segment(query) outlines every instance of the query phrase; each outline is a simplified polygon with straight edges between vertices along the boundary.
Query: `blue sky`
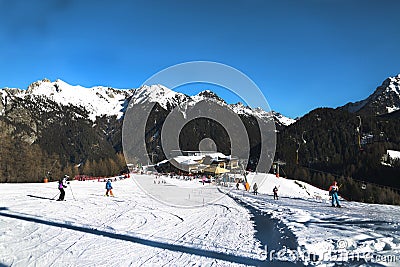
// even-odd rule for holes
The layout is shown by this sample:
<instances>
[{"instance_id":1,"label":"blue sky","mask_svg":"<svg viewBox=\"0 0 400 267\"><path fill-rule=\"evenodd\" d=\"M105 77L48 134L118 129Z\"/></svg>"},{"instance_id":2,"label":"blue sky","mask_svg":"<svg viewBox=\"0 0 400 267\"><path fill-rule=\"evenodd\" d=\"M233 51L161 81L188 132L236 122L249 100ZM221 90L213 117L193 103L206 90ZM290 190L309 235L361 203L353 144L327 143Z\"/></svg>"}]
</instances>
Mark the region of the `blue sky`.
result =
<instances>
[{"instance_id":1,"label":"blue sky","mask_svg":"<svg viewBox=\"0 0 400 267\"><path fill-rule=\"evenodd\" d=\"M400 1L378 0L280 0L275 1L261 0L194 1L180 0L106 1L64 0L44 1L0 0L0 87L11 87L26 88L32 82L46 77L52 80L59 78L69 83L87 86L103 85L124 88L137 87L153 74L172 65L194 60L213 61L229 65L243 72L259 86L272 109L291 117L301 116L318 107L335 107L366 98L388 77L400 74L400 21L398 17ZM230 102L236 101L222 89L219 94ZM184 88L189 92L197 91L194 87ZM202 84L201 89L208 87Z\"/></svg>"}]
</instances>

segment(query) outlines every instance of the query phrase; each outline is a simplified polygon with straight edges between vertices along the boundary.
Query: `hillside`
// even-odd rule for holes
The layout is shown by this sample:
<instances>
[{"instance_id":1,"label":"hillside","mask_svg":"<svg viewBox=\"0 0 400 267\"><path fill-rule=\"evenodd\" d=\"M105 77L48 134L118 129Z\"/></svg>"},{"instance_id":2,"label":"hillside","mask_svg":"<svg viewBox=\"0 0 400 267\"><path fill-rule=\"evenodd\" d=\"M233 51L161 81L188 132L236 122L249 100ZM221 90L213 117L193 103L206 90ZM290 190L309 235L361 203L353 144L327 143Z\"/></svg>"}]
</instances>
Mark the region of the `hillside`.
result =
<instances>
[{"instance_id":1,"label":"hillside","mask_svg":"<svg viewBox=\"0 0 400 267\"><path fill-rule=\"evenodd\" d=\"M393 203L393 199L396 199L395 203L399 203L399 197L395 193L400 187L399 175L400 171L400 165L389 166L382 164L382 158L388 149L400 150L400 138L397 134L400 130L400 119L395 117L357 115L340 109L321 108L311 112L278 134L276 158L286 161L285 171L288 176L306 181L323 188L327 188L334 179L339 180L343 186L342 193L349 199L372 202L387 203ZM362 123L361 129L357 131L360 120L358 116L360 116ZM376 185L386 186L392 188L382 188ZM368 186L363 190L363 183ZM360 143L357 141L360 134Z\"/></svg>"},{"instance_id":2,"label":"hillside","mask_svg":"<svg viewBox=\"0 0 400 267\"><path fill-rule=\"evenodd\" d=\"M400 173L400 165L397 161L391 165L383 163L387 149L400 150L400 119L399 115L400 103L400 75L386 79L368 98L354 103L349 103L336 109L328 108L320 108L312 111L278 134L277 150L276 157L287 161L286 171L289 176L310 182L315 185L325 188L335 179L340 180L343 185L343 193L347 198L362 201L383 203L399 203L400 182L398 178Z\"/></svg>"}]
</instances>

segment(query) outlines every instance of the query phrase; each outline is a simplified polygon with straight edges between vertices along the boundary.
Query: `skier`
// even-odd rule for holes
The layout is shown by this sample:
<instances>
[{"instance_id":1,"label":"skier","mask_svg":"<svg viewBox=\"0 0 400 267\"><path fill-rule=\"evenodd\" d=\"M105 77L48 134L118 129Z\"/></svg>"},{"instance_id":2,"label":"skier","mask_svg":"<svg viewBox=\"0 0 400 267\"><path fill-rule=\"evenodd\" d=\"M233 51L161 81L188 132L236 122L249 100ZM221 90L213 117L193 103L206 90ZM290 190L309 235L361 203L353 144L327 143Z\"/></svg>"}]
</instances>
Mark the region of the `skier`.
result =
<instances>
[{"instance_id":1,"label":"skier","mask_svg":"<svg viewBox=\"0 0 400 267\"><path fill-rule=\"evenodd\" d=\"M106 195L108 198L109 194L109 192L112 197L114 196L112 190L111 179L108 179L107 183L106 184Z\"/></svg>"},{"instance_id":2,"label":"skier","mask_svg":"<svg viewBox=\"0 0 400 267\"><path fill-rule=\"evenodd\" d=\"M236 186L236 190L239 190L239 181L237 181Z\"/></svg>"},{"instance_id":3,"label":"skier","mask_svg":"<svg viewBox=\"0 0 400 267\"><path fill-rule=\"evenodd\" d=\"M64 175L64 177L59 180L58 188L60 191L60 195L58 199L56 200L59 201L63 201L65 197L65 192L64 188L67 188L66 184L66 180L69 178L68 175Z\"/></svg>"},{"instance_id":4,"label":"skier","mask_svg":"<svg viewBox=\"0 0 400 267\"><path fill-rule=\"evenodd\" d=\"M278 189L276 186L273 188L274 200L278 200Z\"/></svg>"},{"instance_id":5,"label":"skier","mask_svg":"<svg viewBox=\"0 0 400 267\"><path fill-rule=\"evenodd\" d=\"M334 182L329 188L329 194L332 198L332 207L335 207L335 203L337 204L336 207L341 207L340 202L338 196L339 186L337 186L337 182L335 180Z\"/></svg>"},{"instance_id":6,"label":"skier","mask_svg":"<svg viewBox=\"0 0 400 267\"><path fill-rule=\"evenodd\" d=\"M257 183L254 183L253 187L254 195L257 195L258 194L257 190L258 192L258 188Z\"/></svg>"}]
</instances>

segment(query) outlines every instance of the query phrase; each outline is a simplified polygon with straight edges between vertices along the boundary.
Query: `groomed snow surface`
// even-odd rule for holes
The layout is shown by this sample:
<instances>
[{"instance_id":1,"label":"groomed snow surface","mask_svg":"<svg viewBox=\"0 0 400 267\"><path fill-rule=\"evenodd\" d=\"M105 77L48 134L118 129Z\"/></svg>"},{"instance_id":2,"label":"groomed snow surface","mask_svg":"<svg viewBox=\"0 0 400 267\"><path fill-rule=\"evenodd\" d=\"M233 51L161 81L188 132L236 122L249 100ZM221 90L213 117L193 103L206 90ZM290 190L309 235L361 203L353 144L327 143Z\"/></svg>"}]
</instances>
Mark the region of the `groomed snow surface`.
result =
<instances>
[{"instance_id":1,"label":"groomed snow surface","mask_svg":"<svg viewBox=\"0 0 400 267\"><path fill-rule=\"evenodd\" d=\"M269 175L259 190L260 194L256 196L249 194L245 194L241 191L231 190L230 195L265 215L267 217L278 222L277 226L284 234L281 238L295 238L296 244L290 243L277 249L272 254L270 248L268 257L273 256L276 260L291 261L299 260L306 265L329 266L375 266L400 266L400 206L368 204L346 201L341 199L342 208L331 207L331 201L327 192L316 188L306 183L280 178ZM272 196L272 190L275 185L279 188L280 200L274 200ZM249 176L249 181L257 179L257 175Z\"/></svg>"},{"instance_id":2,"label":"groomed snow surface","mask_svg":"<svg viewBox=\"0 0 400 267\"><path fill-rule=\"evenodd\" d=\"M176 208L164 205L141 192L131 178L113 182L114 197L105 197L105 183L94 181L72 181L66 191L66 201L57 201L46 199L55 196L58 191L56 182L41 184L0 184L1 195L0 220L0 265L13 266L188 266L234 266L240 263L256 264L261 262L261 246L254 236L255 231L252 224L250 213L229 197L224 198L212 205L194 209Z\"/></svg>"},{"instance_id":3,"label":"groomed snow surface","mask_svg":"<svg viewBox=\"0 0 400 267\"><path fill-rule=\"evenodd\" d=\"M255 196L250 192L244 192L242 185L238 191L234 186L217 188L221 195L214 203L195 208L182 208L166 205L145 194L136 184L136 179L157 179L146 175L135 175L131 178L113 181L114 197L105 197L105 183L96 181L71 181L66 191L66 201L50 200L57 197L58 190L56 182L39 184L0 184L0 266L170 266L306 266L400 266L400 241L399 230L400 206L371 205L342 201L343 209L330 207L327 192L303 183L263 174L252 174L247 177L251 185L257 180L260 194ZM174 187L183 187L191 190L195 187L217 187L212 184L203 184L195 180L176 180L172 178L154 186L170 188L171 195ZM279 186L279 201L272 198L272 187Z\"/></svg>"}]
</instances>

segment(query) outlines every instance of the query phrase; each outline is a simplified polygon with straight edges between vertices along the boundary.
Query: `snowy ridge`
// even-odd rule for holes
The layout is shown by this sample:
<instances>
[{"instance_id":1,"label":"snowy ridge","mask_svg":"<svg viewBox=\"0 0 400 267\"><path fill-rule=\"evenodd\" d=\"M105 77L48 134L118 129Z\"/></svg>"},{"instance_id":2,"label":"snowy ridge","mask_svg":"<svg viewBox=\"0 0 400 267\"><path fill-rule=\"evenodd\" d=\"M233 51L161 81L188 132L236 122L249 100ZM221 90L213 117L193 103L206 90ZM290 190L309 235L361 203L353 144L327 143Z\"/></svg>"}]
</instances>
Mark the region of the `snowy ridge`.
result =
<instances>
[{"instance_id":1,"label":"snowy ridge","mask_svg":"<svg viewBox=\"0 0 400 267\"><path fill-rule=\"evenodd\" d=\"M400 74L398 75L394 77L390 77L386 80L383 83L369 99L374 102L386 104L386 112L389 113L400 109Z\"/></svg>"},{"instance_id":2,"label":"snowy ridge","mask_svg":"<svg viewBox=\"0 0 400 267\"><path fill-rule=\"evenodd\" d=\"M400 73L396 76L387 78L382 84L381 86L377 87L373 94L372 94L367 98L363 100L353 103L349 103L342 107L350 112L354 112L365 111L371 112L375 115L379 115L384 114L391 113L395 111L400 110Z\"/></svg>"},{"instance_id":3,"label":"snowy ridge","mask_svg":"<svg viewBox=\"0 0 400 267\"><path fill-rule=\"evenodd\" d=\"M213 92L209 90L205 90L201 92L200 92L196 95L191 97L191 101L192 100L195 102L199 102L205 100L212 100L220 104L225 105L226 105L226 102L221 98Z\"/></svg>"},{"instance_id":4,"label":"snowy ridge","mask_svg":"<svg viewBox=\"0 0 400 267\"><path fill-rule=\"evenodd\" d=\"M296 122L296 120L285 116L277 112L273 111L272 112L274 116L282 125L287 126L288 126Z\"/></svg>"},{"instance_id":5,"label":"snowy ridge","mask_svg":"<svg viewBox=\"0 0 400 267\"><path fill-rule=\"evenodd\" d=\"M52 83L48 78L32 83L27 90L13 89L15 95L22 98L30 95L46 97L62 105L70 105L84 107L89 113L89 119L93 121L99 116L117 116L117 119L122 118L128 101L131 97L133 104L157 103L166 110L170 110L178 106L180 106L183 113L187 106L192 106L201 101L214 101L220 105L228 108L237 114L246 115L268 120L272 116L280 123L286 126L296 121L275 112L268 112L259 108L253 109L240 103L234 104L228 104L221 98L210 90L205 90L194 96L190 96L176 92L160 84L154 85L145 85L135 89L117 89L101 86L97 86L88 88L78 85L71 85L59 79ZM3 90L12 90L10 89L1 89L0 92L3 104L5 102Z\"/></svg>"},{"instance_id":6,"label":"snowy ridge","mask_svg":"<svg viewBox=\"0 0 400 267\"><path fill-rule=\"evenodd\" d=\"M230 109L237 114L240 114L250 116L254 116L260 119L269 120L272 116L280 123L285 126L288 126L296 121L287 117L286 117L279 113L273 111L271 112L267 112L260 108L253 109L240 103L234 104L228 104L221 98L212 91L208 90L203 91L194 96L190 96L176 92L162 85L153 85L149 86L145 85L137 89L133 90L133 94L132 98L134 104L155 103L160 104L163 108L168 110L179 106L181 112L185 112L187 106L193 106L202 101L212 101Z\"/></svg>"},{"instance_id":7,"label":"snowy ridge","mask_svg":"<svg viewBox=\"0 0 400 267\"><path fill-rule=\"evenodd\" d=\"M119 119L123 114L122 109L125 101L129 94L129 90L116 90L111 88L99 86L88 88L83 87L78 85L74 86L68 84L61 80L56 80L54 83L47 80L41 80L30 85L27 91L22 91L21 94L28 94L40 96L47 96L52 100L63 105L72 105L86 108L89 112L89 118L94 121L97 116L107 115L110 116L116 115Z\"/></svg>"},{"instance_id":8,"label":"snowy ridge","mask_svg":"<svg viewBox=\"0 0 400 267\"><path fill-rule=\"evenodd\" d=\"M145 85L135 90L134 89L132 99L133 97L134 104L143 104L147 102L155 103L159 103L164 109L169 109L178 106L178 105L187 101L191 98L184 94L173 91L166 87L162 85L153 85L149 86Z\"/></svg>"},{"instance_id":9,"label":"snowy ridge","mask_svg":"<svg viewBox=\"0 0 400 267\"><path fill-rule=\"evenodd\" d=\"M240 114L254 116L258 118L268 120L272 117L280 124L284 126L288 126L296 122L296 120L286 117L283 115L277 112L273 111L268 112L260 108L251 109L250 107L246 106L239 102L239 103L229 105L229 106L235 113Z\"/></svg>"}]
</instances>

